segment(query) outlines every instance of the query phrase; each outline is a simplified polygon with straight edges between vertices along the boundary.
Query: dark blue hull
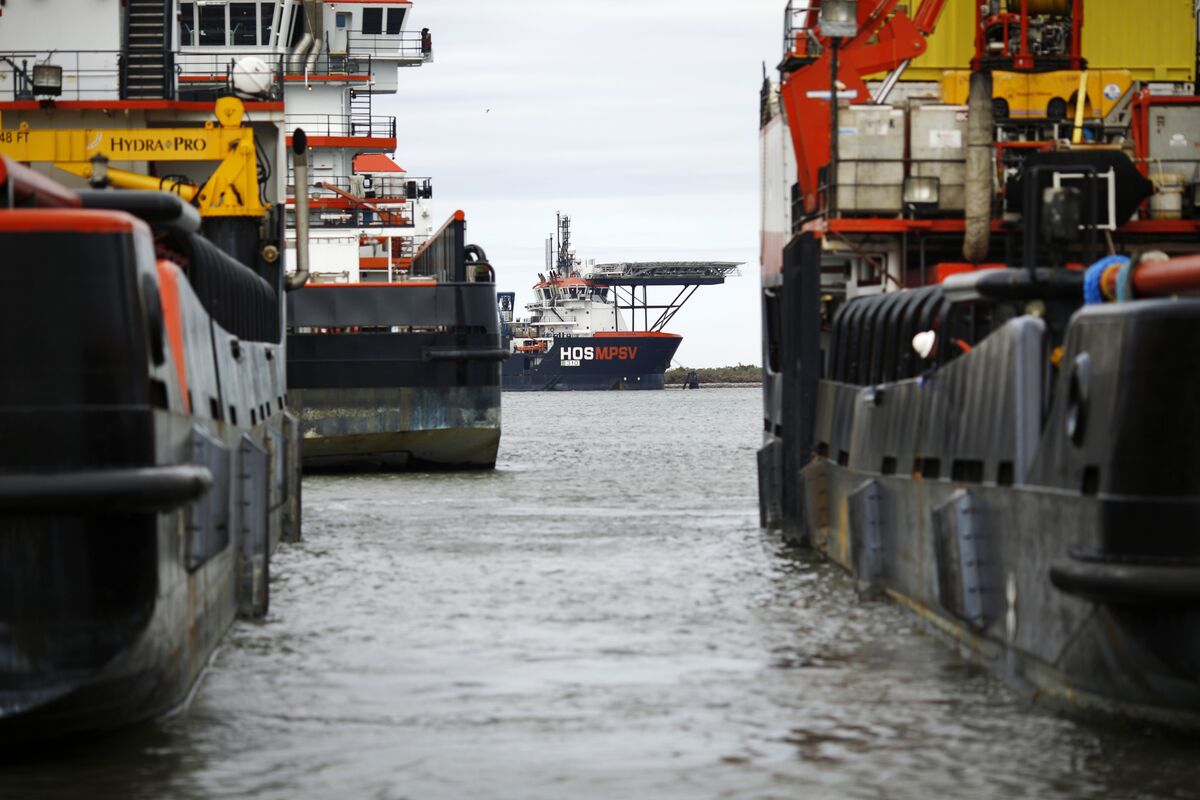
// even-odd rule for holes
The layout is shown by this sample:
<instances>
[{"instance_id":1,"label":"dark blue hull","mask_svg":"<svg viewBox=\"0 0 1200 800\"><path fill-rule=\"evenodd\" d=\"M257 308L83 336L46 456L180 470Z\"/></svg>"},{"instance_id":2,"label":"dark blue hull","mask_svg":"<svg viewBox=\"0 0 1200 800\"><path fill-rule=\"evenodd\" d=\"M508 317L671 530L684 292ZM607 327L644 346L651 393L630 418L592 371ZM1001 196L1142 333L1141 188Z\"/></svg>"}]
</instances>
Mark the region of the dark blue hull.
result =
<instances>
[{"instance_id":1,"label":"dark blue hull","mask_svg":"<svg viewBox=\"0 0 1200 800\"><path fill-rule=\"evenodd\" d=\"M587 337L558 337L546 354L515 352L503 365L502 388L507 391L591 390L638 390L663 389L663 376L681 342L681 337L673 334L631 332Z\"/></svg>"}]
</instances>

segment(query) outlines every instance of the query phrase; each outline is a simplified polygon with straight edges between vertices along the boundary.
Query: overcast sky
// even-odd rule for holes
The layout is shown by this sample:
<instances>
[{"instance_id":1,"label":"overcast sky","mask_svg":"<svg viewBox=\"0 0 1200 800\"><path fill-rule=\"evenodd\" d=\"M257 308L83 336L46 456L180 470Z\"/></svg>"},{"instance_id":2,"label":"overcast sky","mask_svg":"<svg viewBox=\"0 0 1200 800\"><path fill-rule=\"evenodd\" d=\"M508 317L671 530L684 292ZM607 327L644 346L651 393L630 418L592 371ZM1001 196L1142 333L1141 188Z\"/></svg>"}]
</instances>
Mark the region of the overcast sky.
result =
<instances>
[{"instance_id":1,"label":"overcast sky","mask_svg":"<svg viewBox=\"0 0 1200 800\"><path fill-rule=\"evenodd\" d=\"M517 292L518 308L533 300L530 289L544 263L543 241L554 228L556 210L570 215L577 255L600 262L630 260L743 260L742 275L723 286L702 288L668 328L685 337L675 362L689 367L761 362L758 293L758 96L764 59L772 68L781 56L784 0L745 0L734 4L712 0L509 0L415 0L410 26L432 30L435 63L402 72L400 94L376 98L376 112L398 116L398 162L413 175L433 177L436 215L444 218L460 207L468 217L468 240L484 247L496 270L499 289Z\"/></svg>"}]
</instances>

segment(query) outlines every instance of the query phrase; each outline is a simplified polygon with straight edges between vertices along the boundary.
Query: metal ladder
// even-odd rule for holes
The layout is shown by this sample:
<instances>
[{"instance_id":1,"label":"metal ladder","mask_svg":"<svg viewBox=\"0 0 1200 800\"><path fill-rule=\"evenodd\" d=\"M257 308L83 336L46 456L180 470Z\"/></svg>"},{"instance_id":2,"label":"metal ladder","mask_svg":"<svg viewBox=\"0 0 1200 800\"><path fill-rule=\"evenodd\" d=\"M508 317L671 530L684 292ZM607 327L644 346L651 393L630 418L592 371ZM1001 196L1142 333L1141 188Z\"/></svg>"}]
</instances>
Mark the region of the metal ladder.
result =
<instances>
[{"instance_id":1,"label":"metal ladder","mask_svg":"<svg viewBox=\"0 0 1200 800\"><path fill-rule=\"evenodd\" d=\"M350 110L349 119L351 136L369 136L371 131L372 103L372 94L367 88L351 88L350 93Z\"/></svg>"},{"instance_id":2,"label":"metal ladder","mask_svg":"<svg viewBox=\"0 0 1200 800\"><path fill-rule=\"evenodd\" d=\"M169 11L172 4L169 0L129 0L125 16L123 65L121 93L122 99L172 99L171 74Z\"/></svg>"}]
</instances>

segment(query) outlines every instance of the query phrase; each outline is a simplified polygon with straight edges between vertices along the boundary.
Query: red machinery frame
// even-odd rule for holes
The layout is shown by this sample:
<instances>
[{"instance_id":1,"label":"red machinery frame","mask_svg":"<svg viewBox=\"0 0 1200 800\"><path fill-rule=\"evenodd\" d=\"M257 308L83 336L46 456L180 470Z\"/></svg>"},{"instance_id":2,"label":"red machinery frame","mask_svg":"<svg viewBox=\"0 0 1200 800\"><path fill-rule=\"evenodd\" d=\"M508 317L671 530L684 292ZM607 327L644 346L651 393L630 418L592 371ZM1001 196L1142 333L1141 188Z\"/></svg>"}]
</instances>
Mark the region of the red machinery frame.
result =
<instances>
[{"instance_id":1,"label":"red machinery frame","mask_svg":"<svg viewBox=\"0 0 1200 800\"><path fill-rule=\"evenodd\" d=\"M838 91L852 92L854 101L871 102L865 79L867 75L896 69L925 52L927 36L932 32L947 0L924 0L911 19L903 9L896 10L900 0L860 0L858 34L839 42L821 34L816 35L822 50L815 58L803 33L793 39L791 56L804 62L784 76L781 92L797 159L798 180L806 212L815 212L819 206L819 171L831 161L830 99L833 59L836 47ZM807 11L808 22L812 22L815 9Z\"/></svg>"},{"instance_id":2,"label":"red machinery frame","mask_svg":"<svg viewBox=\"0 0 1200 800\"><path fill-rule=\"evenodd\" d=\"M976 54L970 67L975 71L988 67L996 68L995 60L1011 58L1011 64L1003 67L1015 71L1036 71L1040 68L1038 61L1042 57L1031 52L1029 45L1030 0L1020 0L1020 10L1016 12L1004 12L993 15L984 13L985 4L976 2ZM1057 59L1052 69L1082 70L1086 67L1082 52L1083 0L1071 0L1071 14L1072 28L1070 52L1067 65ZM987 52L987 32L999 26L1003 31L1004 55L999 57L989 56ZM1019 27L1019 48L1016 54L1010 56L1011 46L1009 31L1014 24Z\"/></svg>"}]
</instances>

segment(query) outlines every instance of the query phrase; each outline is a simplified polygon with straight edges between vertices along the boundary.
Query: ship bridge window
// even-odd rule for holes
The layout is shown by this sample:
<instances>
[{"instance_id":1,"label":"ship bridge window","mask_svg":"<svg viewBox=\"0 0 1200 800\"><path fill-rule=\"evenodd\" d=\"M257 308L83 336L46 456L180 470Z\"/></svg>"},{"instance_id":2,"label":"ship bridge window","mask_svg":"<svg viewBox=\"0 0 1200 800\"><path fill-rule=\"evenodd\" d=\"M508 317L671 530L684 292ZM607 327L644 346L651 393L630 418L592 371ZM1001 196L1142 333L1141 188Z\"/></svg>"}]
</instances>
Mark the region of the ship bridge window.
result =
<instances>
[{"instance_id":1,"label":"ship bridge window","mask_svg":"<svg viewBox=\"0 0 1200 800\"><path fill-rule=\"evenodd\" d=\"M240 2L230 4L229 11L230 37L230 43L237 46L256 45L258 32L256 21L256 3Z\"/></svg>"},{"instance_id":2,"label":"ship bridge window","mask_svg":"<svg viewBox=\"0 0 1200 800\"><path fill-rule=\"evenodd\" d=\"M245 47L271 44L276 3L272 2L220 2L215 0L181 3L179 9L179 46L231 46ZM302 31L303 14L296 16L297 28Z\"/></svg>"},{"instance_id":3,"label":"ship bridge window","mask_svg":"<svg viewBox=\"0 0 1200 800\"><path fill-rule=\"evenodd\" d=\"M181 3L179 14L179 42L181 46L190 46L194 44L195 13L194 3Z\"/></svg>"},{"instance_id":4,"label":"ship bridge window","mask_svg":"<svg viewBox=\"0 0 1200 800\"><path fill-rule=\"evenodd\" d=\"M386 33L390 35L396 35L401 33L406 9L400 8L387 8Z\"/></svg>"},{"instance_id":5,"label":"ship bridge window","mask_svg":"<svg viewBox=\"0 0 1200 800\"><path fill-rule=\"evenodd\" d=\"M383 33L383 8L364 8L362 12L362 34L378 35Z\"/></svg>"},{"instance_id":6,"label":"ship bridge window","mask_svg":"<svg viewBox=\"0 0 1200 800\"><path fill-rule=\"evenodd\" d=\"M304 35L305 29L305 16L302 12L302 7L298 6L292 6L291 24L289 25L290 35L289 46L293 48L297 46Z\"/></svg>"},{"instance_id":7,"label":"ship bridge window","mask_svg":"<svg viewBox=\"0 0 1200 800\"><path fill-rule=\"evenodd\" d=\"M273 20L275 8L275 2L259 2L259 8L260 14L259 29L260 33L259 44L264 45L270 45L273 28Z\"/></svg>"},{"instance_id":8,"label":"ship bridge window","mask_svg":"<svg viewBox=\"0 0 1200 800\"><path fill-rule=\"evenodd\" d=\"M205 4L198 7L199 16L197 29L199 35L198 42L201 46L226 45L226 6L220 5Z\"/></svg>"}]
</instances>

